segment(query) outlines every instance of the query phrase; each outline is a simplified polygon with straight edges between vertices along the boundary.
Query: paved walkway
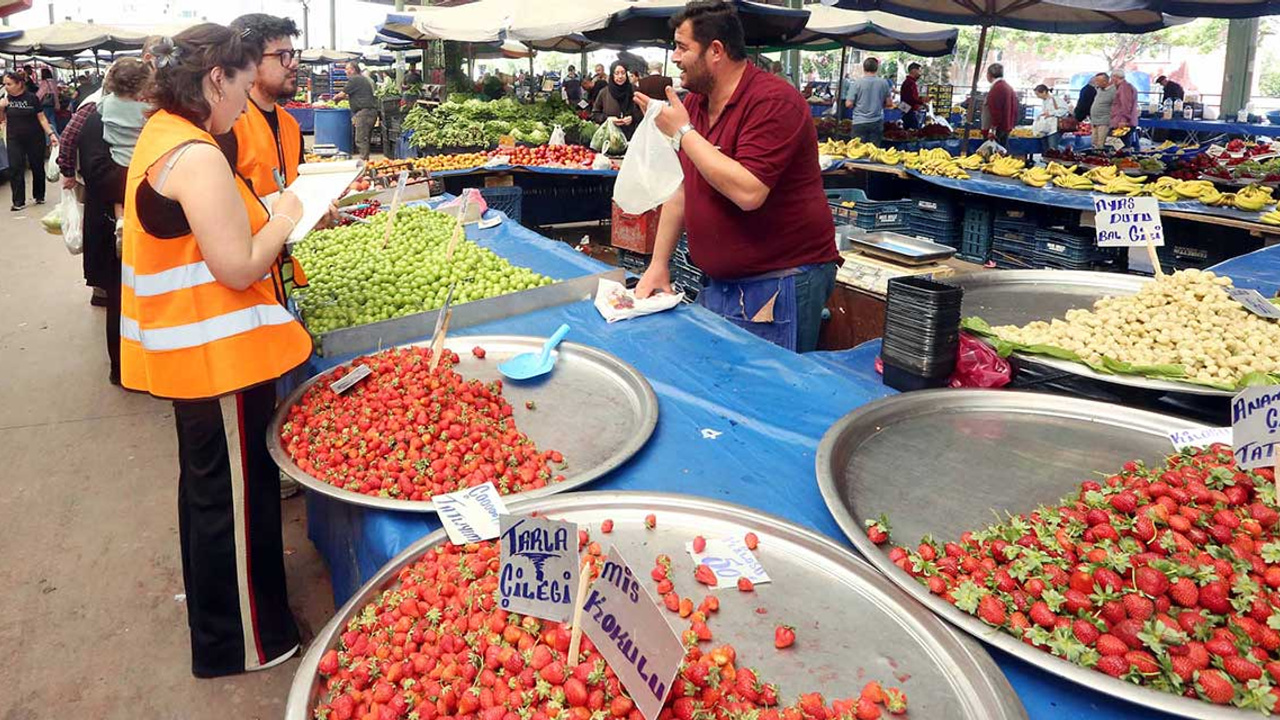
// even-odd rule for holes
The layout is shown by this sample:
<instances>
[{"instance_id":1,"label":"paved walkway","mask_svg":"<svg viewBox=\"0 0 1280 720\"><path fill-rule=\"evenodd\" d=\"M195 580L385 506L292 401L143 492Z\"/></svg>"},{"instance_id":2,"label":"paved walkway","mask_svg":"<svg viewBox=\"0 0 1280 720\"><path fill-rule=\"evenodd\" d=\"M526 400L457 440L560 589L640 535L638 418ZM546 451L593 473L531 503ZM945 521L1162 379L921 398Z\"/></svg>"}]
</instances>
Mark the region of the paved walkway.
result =
<instances>
[{"instance_id":1,"label":"paved walkway","mask_svg":"<svg viewBox=\"0 0 1280 720\"><path fill-rule=\"evenodd\" d=\"M176 522L176 442L170 404L109 385L104 336L104 310L90 306L79 259L66 253L60 236L46 235L38 220L54 206L29 204L24 212L8 213L8 186L0 213L0 470L0 659L0 720L41 720L64 717L170 720L280 719L297 660L262 673L221 680L196 680L191 675ZM284 540L291 601L307 642L334 612L326 568L306 537L304 503L300 496L284 502Z\"/></svg>"}]
</instances>

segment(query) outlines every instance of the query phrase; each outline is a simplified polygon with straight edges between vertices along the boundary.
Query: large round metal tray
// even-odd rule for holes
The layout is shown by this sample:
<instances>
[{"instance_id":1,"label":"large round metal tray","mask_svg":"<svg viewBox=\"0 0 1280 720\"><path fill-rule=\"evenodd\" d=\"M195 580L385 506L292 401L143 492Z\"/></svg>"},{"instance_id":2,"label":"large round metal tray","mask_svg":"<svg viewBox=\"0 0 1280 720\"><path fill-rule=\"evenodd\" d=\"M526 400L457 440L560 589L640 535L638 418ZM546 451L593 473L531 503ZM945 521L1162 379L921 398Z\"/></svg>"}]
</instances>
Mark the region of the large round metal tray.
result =
<instances>
[{"instance_id":1,"label":"large round metal tray","mask_svg":"<svg viewBox=\"0 0 1280 720\"><path fill-rule=\"evenodd\" d=\"M1111 472L1133 458L1156 464L1173 451L1166 432L1202 426L1188 421L1115 405L1039 393L975 390L933 390L898 395L868 404L839 420L825 434L816 457L818 484L829 509L856 548L891 580L942 617L976 637L1049 672L1088 688L1153 709L1188 717L1239 720L1256 714L1140 687L1073 664L1029 646L1008 634L994 629L938 597L888 559L892 543L911 545L928 533L940 541L958 538L963 531L984 528L996 519L993 513L1023 513L1067 495L1098 471ZM863 520L887 513L892 526L891 542L877 547L866 537Z\"/></svg>"},{"instance_id":2,"label":"large round metal tray","mask_svg":"<svg viewBox=\"0 0 1280 720\"><path fill-rule=\"evenodd\" d=\"M1134 295L1150 278L1116 273L1048 270L1002 270L961 275L947 281L964 289L962 315L981 317L991 325L1021 325L1037 320L1046 321L1064 316L1067 310L1091 307L1094 302L1106 296ZM1155 391L1201 395L1232 396L1234 392L1195 384L1149 378L1133 375L1098 373L1084 364L1039 355L1015 353L1020 360L1109 383Z\"/></svg>"},{"instance_id":3,"label":"large round metal tray","mask_svg":"<svg viewBox=\"0 0 1280 720\"><path fill-rule=\"evenodd\" d=\"M557 362L551 373L530 381L513 381L501 377L496 365L519 353L540 351L546 338L515 336L465 336L447 339L446 346L461 357L457 369L465 377L487 382L503 378L503 394L511 404L518 427L542 449L560 450L567 463L564 481L542 488L506 496L511 500L540 497L576 489L619 467L646 443L656 426L659 406L650 384L635 368L608 352L566 341L556 349ZM332 368L304 382L278 407L267 437L269 453L283 472L309 489L344 502L381 509L427 513L435 513L432 502L377 497L344 490L304 472L292 460L280 442L280 432L289 410L309 388L332 372ZM475 358L469 350L479 345L486 350L486 359ZM525 401L533 401L537 409L527 410Z\"/></svg>"},{"instance_id":4,"label":"large round metal tray","mask_svg":"<svg viewBox=\"0 0 1280 720\"><path fill-rule=\"evenodd\" d=\"M718 591L722 606L710 623L717 643L733 642L740 664L757 668L762 678L779 684L783 702L793 702L800 692L819 691L830 699L853 696L871 679L901 687L909 697L909 716L934 720L960 719L1009 720L1028 717L1011 686L981 645L955 632L839 544L777 517L732 504L685 495L623 492L584 492L522 502L509 508L575 522L603 544L613 543L644 579L657 553L667 553L681 572L673 573L680 593L698 598L707 590L691 579L692 561L684 547L696 534L712 537L740 536L751 530L761 538L756 553L772 580L746 595L729 586ZM415 543L392 560L340 609L318 635L302 659L290 691L285 719L308 720L318 696L317 667L321 655L336 644L349 619L393 581L401 568L417 560L429 548L448 540L440 530ZM778 623L797 626L796 646L782 654L773 647L773 629ZM599 534L599 523L608 517L617 523L610 535ZM657 514L657 530L646 530L642 523L647 513ZM684 621L667 614L675 627Z\"/></svg>"}]
</instances>

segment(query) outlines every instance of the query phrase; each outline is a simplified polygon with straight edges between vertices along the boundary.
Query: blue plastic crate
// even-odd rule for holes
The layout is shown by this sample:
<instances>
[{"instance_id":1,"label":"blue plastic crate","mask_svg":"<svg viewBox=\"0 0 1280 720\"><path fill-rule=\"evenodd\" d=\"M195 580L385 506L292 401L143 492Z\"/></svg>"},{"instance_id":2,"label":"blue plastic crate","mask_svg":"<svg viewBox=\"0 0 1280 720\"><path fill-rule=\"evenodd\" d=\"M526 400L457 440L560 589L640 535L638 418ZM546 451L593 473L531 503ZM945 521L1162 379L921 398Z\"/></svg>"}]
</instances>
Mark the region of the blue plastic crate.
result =
<instances>
[{"instance_id":1,"label":"blue plastic crate","mask_svg":"<svg viewBox=\"0 0 1280 720\"><path fill-rule=\"evenodd\" d=\"M936 192L916 193L911 199L911 210L912 216L942 222L952 221L957 222L961 221L962 208L950 195Z\"/></svg>"},{"instance_id":2,"label":"blue plastic crate","mask_svg":"<svg viewBox=\"0 0 1280 720\"><path fill-rule=\"evenodd\" d=\"M504 213L512 220L518 223L521 221L522 209L523 189L518 186L510 186L506 187L488 187L480 189L480 194L484 198L490 209L498 210Z\"/></svg>"},{"instance_id":3,"label":"blue plastic crate","mask_svg":"<svg viewBox=\"0 0 1280 720\"><path fill-rule=\"evenodd\" d=\"M908 233L914 236L923 238L946 245L955 246L959 243L963 229L963 225L957 222L941 221L933 221L916 216L912 216L909 226Z\"/></svg>"},{"instance_id":4,"label":"blue plastic crate","mask_svg":"<svg viewBox=\"0 0 1280 720\"><path fill-rule=\"evenodd\" d=\"M848 189L826 189L825 193L836 224L850 224L865 230L901 230L907 226L910 200L900 200L878 201L869 200L861 189L850 188ZM851 207L845 203L853 203Z\"/></svg>"}]
</instances>

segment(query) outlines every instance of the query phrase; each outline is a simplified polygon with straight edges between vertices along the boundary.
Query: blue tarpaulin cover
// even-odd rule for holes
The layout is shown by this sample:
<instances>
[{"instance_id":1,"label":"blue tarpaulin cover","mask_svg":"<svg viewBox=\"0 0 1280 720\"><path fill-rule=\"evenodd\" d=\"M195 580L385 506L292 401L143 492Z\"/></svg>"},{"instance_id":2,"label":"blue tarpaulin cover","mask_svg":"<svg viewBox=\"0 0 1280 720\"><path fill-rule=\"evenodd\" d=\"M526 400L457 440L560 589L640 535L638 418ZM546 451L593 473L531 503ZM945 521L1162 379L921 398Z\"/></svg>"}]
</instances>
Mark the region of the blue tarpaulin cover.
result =
<instances>
[{"instance_id":1,"label":"blue tarpaulin cover","mask_svg":"<svg viewBox=\"0 0 1280 720\"><path fill-rule=\"evenodd\" d=\"M571 340L611 352L636 367L653 385L661 412L654 435L636 457L584 490L641 490L686 493L742 504L781 516L848 545L823 502L814 475L815 452L825 430L848 411L896 392L883 386L873 368L878 340L847 351L798 356L766 343L696 306L683 305L672 311L607 325L589 302L581 302L460 330L455 335L493 334L548 335L563 321L573 326ZM433 516L366 509L307 493L309 535L329 565L336 602L342 603L399 551L438 527ZM1057 720L1168 717L1085 690L1000 652L991 650L1032 717ZM606 270L606 266L508 221L496 228L469 235L515 262L559 279ZM1280 248L1240 258L1235 275L1271 272L1273 288L1280 275ZM348 358L313 358L312 369L316 373ZM704 428L723 434L705 438Z\"/></svg>"},{"instance_id":2,"label":"blue tarpaulin cover","mask_svg":"<svg viewBox=\"0 0 1280 720\"><path fill-rule=\"evenodd\" d=\"M1235 135L1280 137L1280 126L1259 124L1217 121L1151 118L1139 118L1139 124L1141 128L1176 130L1201 133L1218 133Z\"/></svg>"}]
</instances>

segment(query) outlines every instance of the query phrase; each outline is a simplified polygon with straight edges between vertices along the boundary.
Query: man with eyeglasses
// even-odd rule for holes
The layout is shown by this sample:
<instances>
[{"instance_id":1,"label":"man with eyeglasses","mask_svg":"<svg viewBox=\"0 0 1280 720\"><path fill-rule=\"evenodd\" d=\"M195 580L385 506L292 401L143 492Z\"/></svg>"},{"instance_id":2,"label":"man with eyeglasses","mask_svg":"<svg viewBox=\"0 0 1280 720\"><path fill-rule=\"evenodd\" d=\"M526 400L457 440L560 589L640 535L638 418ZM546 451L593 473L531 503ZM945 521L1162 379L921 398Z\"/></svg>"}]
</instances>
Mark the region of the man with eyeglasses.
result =
<instances>
[{"instance_id":1,"label":"man with eyeglasses","mask_svg":"<svg viewBox=\"0 0 1280 720\"><path fill-rule=\"evenodd\" d=\"M242 15L230 23L231 28L242 33L247 40L261 47L262 55L258 65L256 79L250 90L250 101L232 131L216 138L230 164L248 180L255 193L261 197L277 192L276 171L280 174L286 186L296 179L299 164L303 161L304 143L298 122L277 104L293 98L297 90L298 55L293 46L292 38L300 35L294 20L260 13Z\"/></svg>"}]
</instances>

